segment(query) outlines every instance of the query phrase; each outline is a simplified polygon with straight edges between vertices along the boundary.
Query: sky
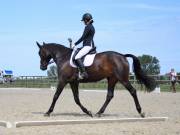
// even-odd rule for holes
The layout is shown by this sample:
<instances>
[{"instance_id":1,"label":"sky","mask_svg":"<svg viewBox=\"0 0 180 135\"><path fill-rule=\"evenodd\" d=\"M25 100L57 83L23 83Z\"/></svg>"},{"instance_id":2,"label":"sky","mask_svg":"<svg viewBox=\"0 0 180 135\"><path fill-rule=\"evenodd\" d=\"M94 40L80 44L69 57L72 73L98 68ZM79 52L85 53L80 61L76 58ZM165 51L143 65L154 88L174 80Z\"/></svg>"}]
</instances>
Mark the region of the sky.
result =
<instances>
[{"instance_id":1,"label":"sky","mask_svg":"<svg viewBox=\"0 0 180 135\"><path fill-rule=\"evenodd\" d=\"M84 13L88 12L92 14L93 16L96 33L94 39L98 52L113 50L125 54L130 53L139 56L146 54L154 56L159 59L161 68L161 74L168 73L172 67L178 72L180 72L180 0L103 0L56 0L31 0L27 1L23 0L0 0L0 14L1 18L0 23L0 70L13 70L15 76L32 75L46 75L47 71L41 71L39 67L40 61L38 54L38 48L36 45L36 41L42 44L42 42L64 44L62 45L69 46L67 38L71 37L75 43L81 35L85 25L80 21Z\"/></svg>"}]
</instances>

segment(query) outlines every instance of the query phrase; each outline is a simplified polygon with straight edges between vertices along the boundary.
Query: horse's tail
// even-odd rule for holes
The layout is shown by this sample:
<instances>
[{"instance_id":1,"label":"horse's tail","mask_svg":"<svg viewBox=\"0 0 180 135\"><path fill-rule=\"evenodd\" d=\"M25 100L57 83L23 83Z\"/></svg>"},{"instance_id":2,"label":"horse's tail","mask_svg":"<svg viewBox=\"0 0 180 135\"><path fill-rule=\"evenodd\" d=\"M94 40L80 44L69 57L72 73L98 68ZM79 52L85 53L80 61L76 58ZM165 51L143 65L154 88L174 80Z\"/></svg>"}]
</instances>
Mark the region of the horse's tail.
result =
<instances>
[{"instance_id":1,"label":"horse's tail","mask_svg":"<svg viewBox=\"0 0 180 135\"><path fill-rule=\"evenodd\" d=\"M156 85L156 81L151 77L147 76L147 74L142 70L141 65L139 59L135 56L131 54L126 54L123 56L127 57L131 57L133 60L133 69L135 73L136 77L137 80L141 83L145 85L148 91L149 92L153 91L155 89Z\"/></svg>"}]
</instances>

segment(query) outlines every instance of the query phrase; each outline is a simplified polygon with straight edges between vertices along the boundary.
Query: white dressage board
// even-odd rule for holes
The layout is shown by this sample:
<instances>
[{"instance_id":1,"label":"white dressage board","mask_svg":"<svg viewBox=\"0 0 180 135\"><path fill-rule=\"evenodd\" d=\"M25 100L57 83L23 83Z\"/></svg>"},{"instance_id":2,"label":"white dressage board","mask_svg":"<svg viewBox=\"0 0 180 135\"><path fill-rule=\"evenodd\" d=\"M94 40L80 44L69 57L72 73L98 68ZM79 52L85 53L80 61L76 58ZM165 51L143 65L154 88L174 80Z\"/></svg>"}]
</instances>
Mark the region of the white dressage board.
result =
<instances>
[{"instance_id":1,"label":"white dressage board","mask_svg":"<svg viewBox=\"0 0 180 135\"><path fill-rule=\"evenodd\" d=\"M81 120L62 120L46 121L23 121L15 122L15 126L16 128L20 127L31 126L40 126L57 125L65 125L82 124L90 124L107 123L115 123L132 122L156 122L165 121L169 118L167 117L148 117L146 118L126 118L110 119L93 119L83 120L85 119Z\"/></svg>"},{"instance_id":2,"label":"white dressage board","mask_svg":"<svg viewBox=\"0 0 180 135\"><path fill-rule=\"evenodd\" d=\"M13 125L9 122L4 121L0 121L0 126L8 128L11 128L12 126Z\"/></svg>"}]
</instances>

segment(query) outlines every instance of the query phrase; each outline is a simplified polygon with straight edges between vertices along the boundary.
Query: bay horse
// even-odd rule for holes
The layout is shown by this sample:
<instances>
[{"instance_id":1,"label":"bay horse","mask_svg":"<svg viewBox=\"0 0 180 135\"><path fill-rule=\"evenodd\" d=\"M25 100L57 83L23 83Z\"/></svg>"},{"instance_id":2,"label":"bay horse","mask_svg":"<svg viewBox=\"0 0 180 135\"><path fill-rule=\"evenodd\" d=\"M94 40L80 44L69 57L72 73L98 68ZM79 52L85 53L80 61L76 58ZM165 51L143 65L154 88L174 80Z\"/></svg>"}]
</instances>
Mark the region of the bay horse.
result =
<instances>
[{"instance_id":1,"label":"bay horse","mask_svg":"<svg viewBox=\"0 0 180 135\"><path fill-rule=\"evenodd\" d=\"M142 111L136 92L136 90L131 84L129 80L129 64L126 57L131 57L133 60L133 69L135 73L136 77L139 82L144 84L150 93L156 87L156 83L154 79L146 75L141 68L140 62L137 57L131 54L122 54L113 51L109 51L103 52L96 54L94 61L92 65L86 68L88 74L88 78L83 80L78 80L78 69L70 66L70 60L71 54L73 50L69 48L59 44L51 43L44 43L44 41L42 46L37 41L36 43L39 48L40 64L40 70L46 70L51 59L53 59L57 66L58 74L58 82L57 89L54 95L52 103L48 111L43 116L50 116L54 109L56 102L64 88L68 84L70 84L76 104L80 107L83 112L92 117L93 117L92 113L83 106L80 101L79 96L79 91L78 87L80 82L81 83L96 82L106 78L108 83L107 94L105 102L97 113L98 116L101 116L110 102L114 95L114 91L115 85L119 82L129 91L133 98L135 103L136 109L142 118L146 116Z\"/></svg>"}]
</instances>

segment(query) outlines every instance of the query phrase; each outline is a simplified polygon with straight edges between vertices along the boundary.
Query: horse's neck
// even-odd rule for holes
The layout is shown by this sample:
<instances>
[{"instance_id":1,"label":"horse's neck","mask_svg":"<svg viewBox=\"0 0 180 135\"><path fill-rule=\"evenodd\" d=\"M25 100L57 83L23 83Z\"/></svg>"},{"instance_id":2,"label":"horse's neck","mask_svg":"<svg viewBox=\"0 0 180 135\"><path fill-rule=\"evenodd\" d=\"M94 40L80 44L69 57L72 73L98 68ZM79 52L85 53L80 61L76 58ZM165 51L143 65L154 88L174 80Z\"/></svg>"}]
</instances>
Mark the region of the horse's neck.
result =
<instances>
[{"instance_id":1,"label":"horse's neck","mask_svg":"<svg viewBox=\"0 0 180 135\"><path fill-rule=\"evenodd\" d=\"M65 48L61 49L62 50L58 49L53 50L52 55L52 57L56 64L59 64L57 63L62 64L64 63L62 62L69 60L71 55L71 51L69 49Z\"/></svg>"}]
</instances>

